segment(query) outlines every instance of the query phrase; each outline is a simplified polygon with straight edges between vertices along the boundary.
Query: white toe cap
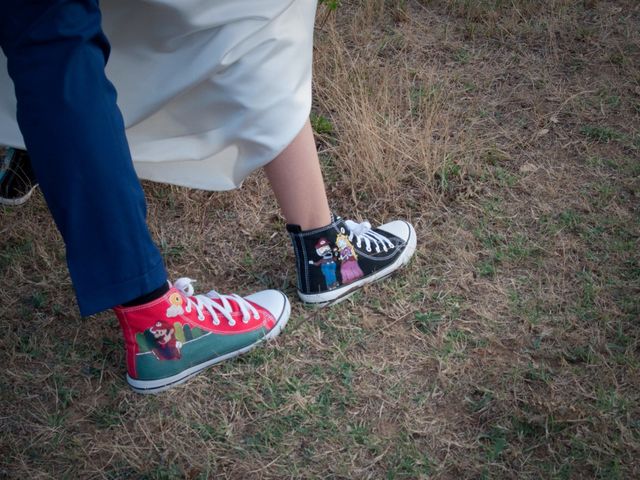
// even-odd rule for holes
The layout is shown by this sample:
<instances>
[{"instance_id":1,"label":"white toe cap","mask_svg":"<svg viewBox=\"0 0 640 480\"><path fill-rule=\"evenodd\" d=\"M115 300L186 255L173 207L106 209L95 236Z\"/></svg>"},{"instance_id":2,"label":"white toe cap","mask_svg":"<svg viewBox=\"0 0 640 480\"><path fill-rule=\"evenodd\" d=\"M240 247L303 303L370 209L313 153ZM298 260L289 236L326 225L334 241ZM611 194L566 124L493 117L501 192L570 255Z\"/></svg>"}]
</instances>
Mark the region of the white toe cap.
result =
<instances>
[{"instance_id":1,"label":"white toe cap","mask_svg":"<svg viewBox=\"0 0 640 480\"><path fill-rule=\"evenodd\" d=\"M378 227L379 229L389 233L401 239L406 243L409 243L412 238L415 238L415 232L411 224L405 221L401 220L397 220L385 224Z\"/></svg>"},{"instance_id":2,"label":"white toe cap","mask_svg":"<svg viewBox=\"0 0 640 480\"><path fill-rule=\"evenodd\" d=\"M247 300L258 305L263 308L269 311L273 317L277 320L288 310L289 302L285 294L277 290L263 290L244 297Z\"/></svg>"}]
</instances>

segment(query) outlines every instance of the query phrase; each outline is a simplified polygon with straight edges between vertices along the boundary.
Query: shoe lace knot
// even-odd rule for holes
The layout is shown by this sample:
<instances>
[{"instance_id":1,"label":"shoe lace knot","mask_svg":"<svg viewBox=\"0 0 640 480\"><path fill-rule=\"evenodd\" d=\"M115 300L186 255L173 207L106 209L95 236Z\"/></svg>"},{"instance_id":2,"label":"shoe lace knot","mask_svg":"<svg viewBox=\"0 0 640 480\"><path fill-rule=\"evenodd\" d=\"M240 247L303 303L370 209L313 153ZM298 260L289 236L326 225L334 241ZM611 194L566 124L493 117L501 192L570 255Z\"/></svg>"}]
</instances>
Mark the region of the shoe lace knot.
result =
<instances>
[{"instance_id":1,"label":"shoe lace knot","mask_svg":"<svg viewBox=\"0 0 640 480\"><path fill-rule=\"evenodd\" d=\"M185 294L186 298L185 312L189 313L195 308L198 320L203 321L206 319L204 312L207 311L211 315L213 324L217 326L220 324L220 318L224 317L232 327L236 325L236 322L232 315L233 309L231 302L235 302L242 313L242 322L247 324L253 316L254 321L260 318L259 313L254 306L244 299L236 294L226 295L222 295L213 290L205 294L194 295L194 289L192 284L197 281L189 278L181 278L176 280L173 286Z\"/></svg>"},{"instance_id":2,"label":"shoe lace knot","mask_svg":"<svg viewBox=\"0 0 640 480\"><path fill-rule=\"evenodd\" d=\"M395 244L387 237L373 230L370 223L367 220L360 223L350 220L345 220L345 224L349 231L349 239L352 243L355 237L356 247L361 248L364 241L366 252L372 252L372 245L374 248L376 253L380 253L381 251L388 252L389 249L395 248Z\"/></svg>"}]
</instances>

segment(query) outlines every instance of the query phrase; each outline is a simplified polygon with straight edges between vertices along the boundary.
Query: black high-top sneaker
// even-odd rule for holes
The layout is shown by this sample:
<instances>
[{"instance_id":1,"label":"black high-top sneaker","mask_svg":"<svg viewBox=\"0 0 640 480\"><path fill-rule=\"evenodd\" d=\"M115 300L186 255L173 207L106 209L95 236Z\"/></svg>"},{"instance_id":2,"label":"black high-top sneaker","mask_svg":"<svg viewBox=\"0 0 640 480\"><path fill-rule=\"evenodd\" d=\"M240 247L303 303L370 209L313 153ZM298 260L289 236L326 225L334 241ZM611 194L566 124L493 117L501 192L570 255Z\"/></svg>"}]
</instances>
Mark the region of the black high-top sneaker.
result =
<instances>
[{"instance_id":1,"label":"black high-top sneaker","mask_svg":"<svg viewBox=\"0 0 640 480\"><path fill-rule=\"evenodd\" d=\"M333 222L322 228L304 231L297 225L286 225L295 250L298 279L298 296L306 303L322 305L342 301L364 285L382 279L408 263L416 248L416 236L414 228L407 222L399 220L374 228L367 222L358 223L333 216Z\"/></svg>"}]
</instances>

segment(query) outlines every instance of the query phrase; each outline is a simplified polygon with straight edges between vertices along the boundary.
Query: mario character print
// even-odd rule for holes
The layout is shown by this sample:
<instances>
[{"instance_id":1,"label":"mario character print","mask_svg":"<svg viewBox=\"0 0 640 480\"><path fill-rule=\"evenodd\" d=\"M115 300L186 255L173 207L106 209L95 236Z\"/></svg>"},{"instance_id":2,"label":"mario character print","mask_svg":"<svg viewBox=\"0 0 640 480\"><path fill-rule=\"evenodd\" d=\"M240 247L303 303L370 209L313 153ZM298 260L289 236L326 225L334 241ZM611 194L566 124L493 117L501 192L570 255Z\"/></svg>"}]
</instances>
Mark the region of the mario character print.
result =
<instances>
[{"instance_id":1,"label":"mario character print","mask_svg":"<svg viewBox=\"0 0 640 480\"><path fill-rule=\"evenodd\" d=\"M145 331L145 335L153 346L151 350L158 360L177 360L181 358L181 354L180 349L183 345L176 340L174 327L166 321L159 320L159 321Z\"/></svg>"},{"instance_id":2,"label":"mario character print","mask_svg":"<svg viewBox=\"0 0 640 480\"><path fill-rule=\"evenodd\" d=\"M314 262L310 260L309 263L317 267L319 266L324 277L327 289L331 290L339 286L336 274L337 266L334 258L334 254L328 240L324 238L320 238L315 246L315 250L320 260Z\"/></svg>"}]
</instances>

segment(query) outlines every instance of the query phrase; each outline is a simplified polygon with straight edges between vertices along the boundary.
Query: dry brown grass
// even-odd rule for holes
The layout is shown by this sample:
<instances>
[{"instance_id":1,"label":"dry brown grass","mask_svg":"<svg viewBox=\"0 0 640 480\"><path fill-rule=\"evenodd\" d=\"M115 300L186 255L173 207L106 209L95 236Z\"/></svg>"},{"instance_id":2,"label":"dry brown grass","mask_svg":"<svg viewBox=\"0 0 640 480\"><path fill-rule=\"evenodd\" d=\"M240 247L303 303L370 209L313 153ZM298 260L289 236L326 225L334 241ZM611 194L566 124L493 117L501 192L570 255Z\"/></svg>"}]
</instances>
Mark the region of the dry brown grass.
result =
<instances>
[{"instance_id":1,"label":"dry brown grass","mask_svg":"<svg viewBox=\"0 0 640 480\"><path fill-rule=\"evenodd\" d=\"M289 327L279 340L237 361L217 367L181 388L153 398L139 397L125 388L122 350L116 322L109 313L81 320L74 307L60 239L39 196L23 207L0 209L0 320L5 334L0 342L5 373L0 380L0 477L15 478L515 478L637 478L640 474L639 232L640 140L640 8L635 1L430 0L344 2L317 32L314 123L331 200L336 212L377 221L399 216L413 220L420 239L415 261L402 274L370 288L347 303L312 314L296 303ZM294 297L293 257L276 206L262 174L250 178L240 192L208 193L147 183L151 228L164 253L172 276L188 273L205 287L245 292L266 286L282 288Z\"/></svg>"}]
</instances>

